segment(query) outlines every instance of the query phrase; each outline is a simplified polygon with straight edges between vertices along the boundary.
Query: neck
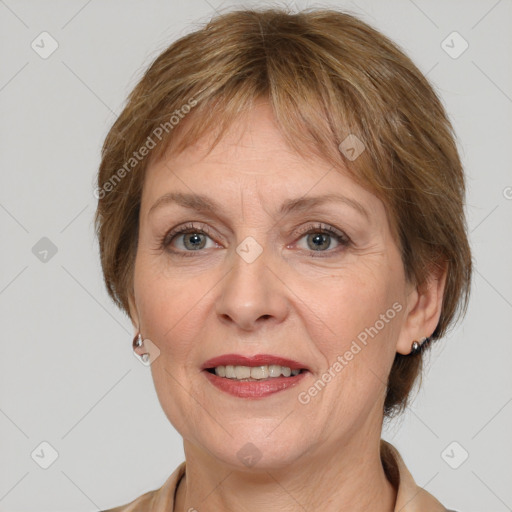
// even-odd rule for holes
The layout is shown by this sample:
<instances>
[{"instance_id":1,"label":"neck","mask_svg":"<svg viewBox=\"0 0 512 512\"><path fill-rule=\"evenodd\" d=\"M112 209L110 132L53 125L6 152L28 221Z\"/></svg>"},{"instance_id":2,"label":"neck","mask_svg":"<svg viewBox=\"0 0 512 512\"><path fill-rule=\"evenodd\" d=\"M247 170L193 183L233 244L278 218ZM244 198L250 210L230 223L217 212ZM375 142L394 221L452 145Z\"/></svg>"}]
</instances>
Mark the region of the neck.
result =
<instances>
[{"instance_id":1,"label":"neck","mask_svg":"<svg viewBox=\"0 0 512 512\"><path fill-rule=\"evenodd\" d=\"M367 510L378 512L393 512L396 500L396 490L387 479L380 458L380 431L377 439L363 438L357 443L337 451L331 448L315 451L315 456L282 468L249 472L235 469L207 455L185 441L186 473L179 484L174 511L179 512L198 510L205 512L224 510L234 510L247 512L266 511L289 511L304 510L328 512L356 512Z\"/></svg>"}]
</instances>

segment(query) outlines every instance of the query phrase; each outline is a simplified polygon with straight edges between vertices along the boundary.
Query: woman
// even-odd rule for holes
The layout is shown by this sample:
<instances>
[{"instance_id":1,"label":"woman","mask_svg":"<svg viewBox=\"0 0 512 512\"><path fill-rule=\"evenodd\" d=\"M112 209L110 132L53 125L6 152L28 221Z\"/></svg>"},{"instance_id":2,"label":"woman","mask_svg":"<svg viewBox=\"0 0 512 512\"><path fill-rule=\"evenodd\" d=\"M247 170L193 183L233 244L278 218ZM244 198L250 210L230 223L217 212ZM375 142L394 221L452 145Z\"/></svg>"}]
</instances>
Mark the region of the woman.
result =
<instances>
[{"instance_id":1,"label":"woman","mask_svg":"<svg viewBox=\"0 0 512 512\"><path fill-rule=\"evenodd\" d=\"M312 10L295 14L274 10L228 12L174 43L157 58L130 95L128 103L105 139L98 179L96 224L106 287L115 303L130 315L135 331L133 348L150 366L159 401L170 422L183 437L186 459L159 488L111 511L305 510L447 511L434 496L417 486L395 447L380 439L383 420L402 411L420 369L423 354L467 306L472 264L463 210L464 178L450 123L437 96L415 65L387 38L353 16L329 10Z\"/></svg>"}]
</instances>

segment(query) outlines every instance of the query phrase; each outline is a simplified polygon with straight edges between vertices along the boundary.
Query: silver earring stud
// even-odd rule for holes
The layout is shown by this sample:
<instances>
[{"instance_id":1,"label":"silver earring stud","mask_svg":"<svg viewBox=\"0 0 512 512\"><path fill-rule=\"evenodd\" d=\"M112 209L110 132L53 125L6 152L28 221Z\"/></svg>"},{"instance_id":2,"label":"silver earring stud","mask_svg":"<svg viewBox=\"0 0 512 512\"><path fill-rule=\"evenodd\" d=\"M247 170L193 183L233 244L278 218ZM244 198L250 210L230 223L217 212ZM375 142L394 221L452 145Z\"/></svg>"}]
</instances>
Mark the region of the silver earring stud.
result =
<instances>
[{"instance_id":1,"label":"silver earring stud","mask_svg":"<svg viewBox=\"0 0 512 512\"><path fill-rule=\"evenodd\" d=\"M142 337L140 333L139 333L134 337L132 345L135 352L135 350L143 345L143 341Z\"/></svg>"},{"instance_id":2,"label":"silver earring stud","mask_svg":"<svg viewBox=\"0 0 512 512\"><path fill-rule=\"evenodd\" d=\"M419 340L420 341L415 340L412 344L411 349L411 354L416 355L414 354L418 354L425 343L428 342L429 338L425 337L424 337Z\"/></svg>"},{"instance_id":3,"label":"silver earring stud","mask_svg":"<svg viewBox=\"0 0 512 512\"><path fill-rule=\"evenodd\" d=\"M137 353L136 349L142 347L144 343L143 339L140 333L136 335L134 339L132 344L135 355L146 365L148 364L150 358L150 354L146 352L139 356Z\"/></svg>"}]
</instances>

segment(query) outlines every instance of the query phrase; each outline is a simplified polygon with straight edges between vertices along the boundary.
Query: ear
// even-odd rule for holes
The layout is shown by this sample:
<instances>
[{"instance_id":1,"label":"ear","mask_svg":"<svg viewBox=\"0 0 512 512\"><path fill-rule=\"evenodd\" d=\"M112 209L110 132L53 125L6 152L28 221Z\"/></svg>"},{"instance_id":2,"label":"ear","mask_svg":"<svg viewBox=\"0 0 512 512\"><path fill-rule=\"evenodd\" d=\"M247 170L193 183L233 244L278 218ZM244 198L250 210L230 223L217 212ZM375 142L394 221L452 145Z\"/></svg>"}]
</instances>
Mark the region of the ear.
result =
<instances>
[{"instance_id":1,"label":"ear","mask_svg":"<svg viewBox=\"0 0 512 512\"><path fill-rule=\"evenodd\" d=\"M133 292L129 292L128 294L129 310L131 320L136 334L139 332L140 325L139 320L139 316Z\"/></svg>"},{"instance_id":2,"label":"ear","mask_svg":"<svg viewBox=\"0 0 512 512\"><path fill-rule=\"evenodd\" d=\"M447 277L448 266L446 263L441 266L437 265L433 267L427 278L426 282L420 286L410 285L408 289L406 309L404 320L396 346L396 351L401 354L406 355L410 354L412 344L415 340L419 341L422 337L430 337L436 328L438 324L442 308L444 291Z\"/></svg>"}]
</instances>

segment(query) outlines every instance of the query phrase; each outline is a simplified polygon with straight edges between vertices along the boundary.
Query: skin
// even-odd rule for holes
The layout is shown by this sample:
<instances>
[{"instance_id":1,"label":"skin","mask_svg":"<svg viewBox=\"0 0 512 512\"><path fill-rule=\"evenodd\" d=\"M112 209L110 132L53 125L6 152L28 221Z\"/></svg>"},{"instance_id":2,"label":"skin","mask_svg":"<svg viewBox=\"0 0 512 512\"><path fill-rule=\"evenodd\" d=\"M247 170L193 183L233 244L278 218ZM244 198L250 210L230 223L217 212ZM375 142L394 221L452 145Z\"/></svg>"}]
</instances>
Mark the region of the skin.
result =
<instances>
[{"instance_id":1,"label":"skin","mask_svg":"<svg viewBox=\"0 0 512 512\"><path fill-rule=\"evenodd\" d=\"M165 414L184 440L187 473L177 492L176 510L219 511L302 510L390 512L394 509L396 491L386 478L379 455L386 381L396 352L409 354L413 340L432 334L438 322L445 276L433 276L421 290L406 280L398 246L393 239L385 207L377 197L354 182L343 169L335 169L320 159L305 160L288 147L274 123L269 105L260 103L229 130L208 156L206 138L177 155L169 154L148 166L142 194L139 237L130 310L134 328L158 347L160 354L151 365L155 388ZM312 371L295 387L255 401L231 396L211 385L199 368L207 359L227 353L280 355L302 362ZM298 394L307 390L347 351L360 332L375 324L396 303L403 307L307 404L299 403ZM279 216L276 209L287 199L323 195L334 191L360 203L367 212L368 218L348 204L332 202L306 211ZM220 203L226 213L208 214L169 204L148 212L157 199L170 192L204 194ZM165 250L158 243L172 228L193 222L200 234L205 225L211 233L195 239L189 234L176 236ZM254 262L248 263L236 253L236 247L250 235L264 250ZM314 243L318 222L347 234L351 242L342 246L333 235ZM262 457L254 466L245 466L236 454L249 441ZM310 235L297 230L311 226ZM193 243L204 248L192 250Z\"/></svg>"}]
</instances>

